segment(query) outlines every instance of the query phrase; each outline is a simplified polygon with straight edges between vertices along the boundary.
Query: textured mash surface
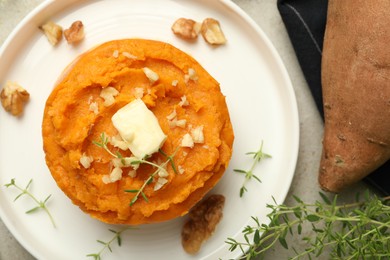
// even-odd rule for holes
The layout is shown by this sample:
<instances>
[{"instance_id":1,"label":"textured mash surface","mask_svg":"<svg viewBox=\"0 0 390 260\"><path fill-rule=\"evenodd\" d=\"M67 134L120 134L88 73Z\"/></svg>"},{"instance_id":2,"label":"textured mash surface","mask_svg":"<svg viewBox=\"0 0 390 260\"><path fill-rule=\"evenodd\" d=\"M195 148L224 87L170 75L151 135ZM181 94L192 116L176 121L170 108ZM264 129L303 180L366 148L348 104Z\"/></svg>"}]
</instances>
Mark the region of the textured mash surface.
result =
<instances>
[{"instance_id":1,"label":"textured mash surface","mask_svg":"<svg viewBox=\"0 0 390 260\"><path fill-rule=\"evenodd\" d=\"M136 39L107 42L86 53L67 68L46 103L42 128L47 165L58 185L75 204L94 217L108 223L140 224L164 221L183 215L215 185L223 174L230 160L234 136L226 104L218 83L190 56L168 44L155 41ZM166 154L171 154L179 147L174 159L176 166L185 171L181 174L175 174L171 166L167 167L168 172L167 183L159 191L153 191L154 183L147 186L144 192L150 201L147 202L140 197L136 203L128 206L135 193L127 193L123 190L139 189L154 170L151 166L143 165L137 170L137 177L128 176L129 168L123 168L123 178L117 182L105 184L102 180L103 176L109 174L112 168L111 155L101 148L93 144L103 132L110 137L118 134L111 121L111 117L116 111L136 98L141 87L143 91L143 101L156 116L163 131L168 137L162 148ZM182 137L193 129L203 125L204 143L195 144L193 148L180 147ZM104 105L104 99L100 97L101 90L108 87L114 87L119 93L115 98L115 103L109 106ZM185 127L171 127L167 118L175 110L177 119L186 119ZM141 69L147 67L159 75L159 80L153 84ZM88 169L84 167L78 162L83 154L93 157L93 161ZM166 159L160 154L155 154L149 160L162 163ZM187 106L179 106L183 95L189 101ZM94 102L98 105L98 111L92 111L89 105ZM196 71L196 77L188 78L189 69ZM130 152L119 151L125 156L131 156ZM118 149L108 145L114 152ZM176 86L173 81L179 82Z\"/></svg>"}]
</instances>

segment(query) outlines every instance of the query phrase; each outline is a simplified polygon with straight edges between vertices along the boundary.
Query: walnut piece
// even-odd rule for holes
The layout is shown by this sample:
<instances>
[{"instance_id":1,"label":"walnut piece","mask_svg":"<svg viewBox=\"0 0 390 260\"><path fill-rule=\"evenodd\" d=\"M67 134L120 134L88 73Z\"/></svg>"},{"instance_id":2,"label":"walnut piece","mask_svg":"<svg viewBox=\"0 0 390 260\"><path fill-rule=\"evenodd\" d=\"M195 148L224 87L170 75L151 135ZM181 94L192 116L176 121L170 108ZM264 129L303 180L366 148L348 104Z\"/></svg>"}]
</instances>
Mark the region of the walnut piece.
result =
<instances>
[{"instance_id":1,"label":"walnut piece","mask_svg":"<svg viewBox=\"0 0 390 260\"><path fill-rule=\"evenodd\" d=\"M69 44L74 44L79 42L84 39L84 26L82 22L80 21L76 21L74 22L73 22L70 28L65 30L64 33L65 38Z\"/></svg>"},{"instance_id":2,"label":"walnut piece","mask_svg":"<svg viewBox=\"0 0 390 260\"><path fill-rule=\"evenodd\" d=\"M107 88L103 88L100 93L100 98L101 96L104 100L103 106L108 107L115 103L115 98L119 93L119 91L112 87L105 87Z\"/></svg>"},{"instance_id":3,"label":"walnut piece","mask_svg":"<svg viewBox=\"0 0 390 260\"><path fill-rule=\"evenodd\" d=\"M155 72L149 68L147 67L142 68L143 71L146 76L149 80L151 85L152 85L159 79L159 75Z\"/></svg>"},{"instance_id":4,"label":"walnut piece","mask_svg":"<svg viewBox=\"0 0 390 260\"><path fill-rule=\"evenodd\" d=\"M21 115L24 109L24 107L25 103L29 100L30 94L22 87L18 84L14 82L8 81L5 86L2 90L0 94L1 101L2 105L6 111L10 112L12 115L17 116Z\"/></svg>"},{"instance_id":5,"label":"walnut piece","mask_svg":"<svg viewBox=\"0 0 390 260\"><path fill-rule=\"evenodd\" d=\"M214 194L210 196L206 199L202 201L192 208L189 214L190 220L184 224L182 231L182 245L185 251L190 254L196 254L199 250L203 242L209 238L213 233L217 225L222 218L223 214L223 210L225 199L223 195Z\"/></svg>"},{"instance_id":6,"label":"walnut piece","mask_svg":"<svg viewBox=\"0 0 390 260\"><path fill-rule=\"evenodd\" d=\"M51 21L50 21L39 27L42 31L43 31L49 42L51 44L54 46L61 40L63 34L63 30L61 26L58 25Z\"/></svg>"},{"instance_id":7,"label":"walnut piece","mask_svg":"<svg viewBox=\"0 0 390 260\"><path fill-rule=\"evenodd\" d=\"M171 28L174 34L178 35L180 37L188 40L192 40L197 38L200 31L201 25L201 24L191 19L181 18L179 18L179 19L175 21Z\"/></svg>"},{"instance_id":8,"label":"walnut piece","mask_svg":"<svg viewBox=\"0 0 390 260\"><path fill-rule=\"evenodd\" d=\"M219 21L212 18L206 18L202 23L201 31L202 35L206 42L213 45L220 45L225 44L227 40L226 39L220 25Z\"/></svg>"}]
</instances>

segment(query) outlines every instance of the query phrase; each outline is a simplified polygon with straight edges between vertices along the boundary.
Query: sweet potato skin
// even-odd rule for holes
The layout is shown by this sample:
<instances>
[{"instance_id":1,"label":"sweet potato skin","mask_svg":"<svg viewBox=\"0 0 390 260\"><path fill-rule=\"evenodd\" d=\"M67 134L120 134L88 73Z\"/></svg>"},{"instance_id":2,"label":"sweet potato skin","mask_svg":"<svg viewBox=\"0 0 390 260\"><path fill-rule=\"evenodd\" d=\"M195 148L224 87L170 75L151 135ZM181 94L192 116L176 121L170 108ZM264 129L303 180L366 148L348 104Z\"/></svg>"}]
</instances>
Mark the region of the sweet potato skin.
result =
<instances>
[{"instance_id":1,"label":"sweet potato skin","mask_svg":"<svg viewBox=\"0 0 390 260\"><path fill-rule=\"evenodd\" d=\"M387 161L390 157L390 53L388 49L390 38L390 2L385 0L372 1L360 0L329 0L327 24L324 41L322 64L322 82L325 118L325 124L323 144L323 151L320 166L319 182L322 189L333 192L338 192L365 177Z\"/></svg>"}]
</instances>

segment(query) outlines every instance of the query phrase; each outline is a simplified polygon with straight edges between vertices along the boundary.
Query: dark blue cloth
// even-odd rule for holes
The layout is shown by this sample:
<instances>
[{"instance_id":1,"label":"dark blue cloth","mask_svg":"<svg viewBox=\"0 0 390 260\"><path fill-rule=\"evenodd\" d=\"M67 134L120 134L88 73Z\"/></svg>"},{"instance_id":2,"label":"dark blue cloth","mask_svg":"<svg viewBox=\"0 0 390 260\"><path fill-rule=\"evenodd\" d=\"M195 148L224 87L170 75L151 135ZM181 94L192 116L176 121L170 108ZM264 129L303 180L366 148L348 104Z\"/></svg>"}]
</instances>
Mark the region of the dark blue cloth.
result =
<instances>
[{"instance_id":1,"label":"dark blue cloth","mask_svg":"<svg viewBox=\"0 0 390 260\"><path fill-rule=\"evenodd\" d=\"M322 118L323 116L323 109L321 85L321 64L323 41L326 23L327 10L328 0L278 0L277 3L279 11L288 33L296 54L304 75ZM382 166L364 180L386 195L390 195L390 160Z\"/></svg>"}]
</instances>

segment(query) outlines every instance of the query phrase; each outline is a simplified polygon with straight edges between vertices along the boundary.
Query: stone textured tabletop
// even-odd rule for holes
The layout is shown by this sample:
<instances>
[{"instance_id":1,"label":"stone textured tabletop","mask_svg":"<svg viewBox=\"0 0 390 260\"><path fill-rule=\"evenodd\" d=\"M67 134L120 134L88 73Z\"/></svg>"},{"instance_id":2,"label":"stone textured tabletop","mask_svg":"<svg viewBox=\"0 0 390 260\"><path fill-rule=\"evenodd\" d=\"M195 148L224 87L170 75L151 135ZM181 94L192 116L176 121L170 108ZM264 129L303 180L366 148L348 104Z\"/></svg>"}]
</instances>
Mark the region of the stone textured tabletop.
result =
<instances>
[{"instance_id":1,"label":"stone textured tabletop","mask_svg":"<svg viewBox=\"0 0 390 260\"><path fill-rule=\"evenodd\" d=\"M297 167L293 181L287 198L286 203L290 205L294 203L291 195L296 195L309 203L319 199L319 188L317 182L317 175L321 150L321 142L323 130L323 124L319 115L316 109L308 87L298 63L283 23L277 9L276 0L234 0L234 2L247 12L262 29L270 39L279 53L288 71L294 88L298 103L300 122L300 148ZM4 42L6 38L17 24L35 7L43 1L41 0L0 0L0 45ZM22 260L34 259L17 241L0 220L0 260L7 260L24 259ZM265 259L286 259L290 256L294 255L292 251L286 250L277 244L273 250L268 252ZM360 183L347 192L340 195L341 201L349 201L352 196L355 192L366 188L364 184ZM294 245L295 248L305 248L302 242L289 239L289 243ZM328 259L325 255L323 259Z\"/></svg>"}]
</instances>

